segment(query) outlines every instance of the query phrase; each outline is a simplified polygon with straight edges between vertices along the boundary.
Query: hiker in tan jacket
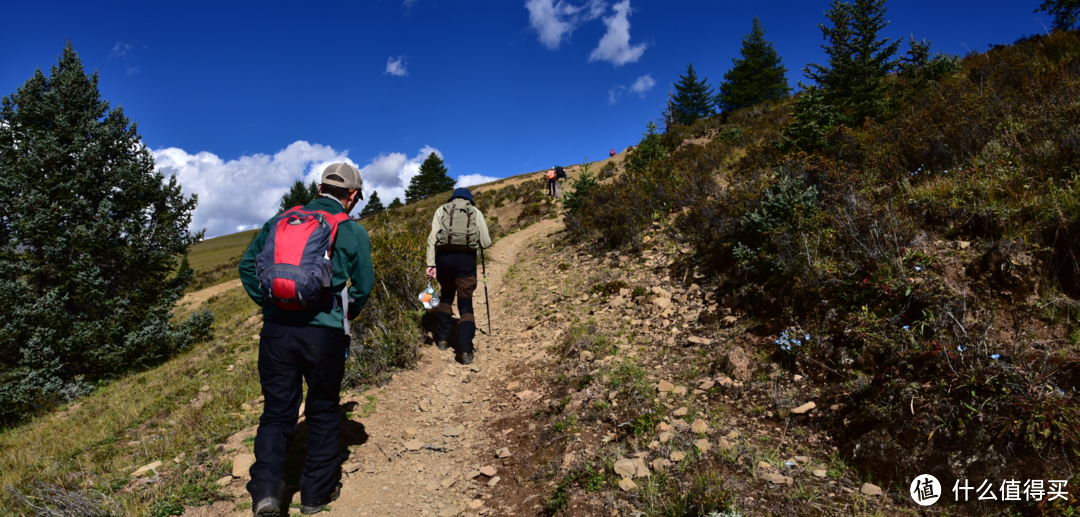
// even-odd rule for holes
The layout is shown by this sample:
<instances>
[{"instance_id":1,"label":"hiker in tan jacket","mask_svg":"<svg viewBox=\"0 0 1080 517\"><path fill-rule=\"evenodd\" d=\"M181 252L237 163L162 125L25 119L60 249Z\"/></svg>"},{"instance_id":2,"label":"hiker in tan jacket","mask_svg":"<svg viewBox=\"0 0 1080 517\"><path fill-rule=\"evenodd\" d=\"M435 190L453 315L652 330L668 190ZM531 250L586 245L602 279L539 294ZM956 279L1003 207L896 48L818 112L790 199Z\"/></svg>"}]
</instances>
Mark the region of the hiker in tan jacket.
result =
<instances>
[{"instance_id":1,"label":"hiker in tan jacket","mask_svg":"<svg viewBox=\"0 0 1080 517\"><path fill-rule=\"evenodd\" d=\"M458 343L456 347L456 360L462 364L470 364L474 356L473 341L476 329L472 300L477 284L477 256L480 249L490 247L492 243L483 215L473 204L473 196L467 188L457 188L447 203L436 210L427 244L427 277L436 278L442 287L440 302L437 308L437 321L436 344L440 350L446 350L449 346L452 323L452 308L456 294L460 318Z\"/></svg>"}]
</instances>

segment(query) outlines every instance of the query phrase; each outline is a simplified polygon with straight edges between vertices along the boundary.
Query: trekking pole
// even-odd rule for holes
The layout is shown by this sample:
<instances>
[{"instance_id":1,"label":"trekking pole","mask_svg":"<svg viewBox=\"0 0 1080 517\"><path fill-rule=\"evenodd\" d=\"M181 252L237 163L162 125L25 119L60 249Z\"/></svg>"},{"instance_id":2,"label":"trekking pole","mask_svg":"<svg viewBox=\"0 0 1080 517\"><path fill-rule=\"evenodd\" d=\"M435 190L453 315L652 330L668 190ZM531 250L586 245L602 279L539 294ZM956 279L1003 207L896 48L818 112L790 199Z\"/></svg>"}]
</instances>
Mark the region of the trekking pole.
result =
<instances>
[{"instance_id":1,"label":"trekking pole","mask_svg":"<svg viewBox=\"0 0 1080 517\"><path fill-rule=\"evenodd\" d=\"M484 283L485 297L485 304L487 312L487 316L489 327L489 337L492 333L490 311L490 307L488 289L486 275L486 263L484 257L483 249L481 246L480 251L482 267L482 278Z\"/></svg>"}]
</instances>

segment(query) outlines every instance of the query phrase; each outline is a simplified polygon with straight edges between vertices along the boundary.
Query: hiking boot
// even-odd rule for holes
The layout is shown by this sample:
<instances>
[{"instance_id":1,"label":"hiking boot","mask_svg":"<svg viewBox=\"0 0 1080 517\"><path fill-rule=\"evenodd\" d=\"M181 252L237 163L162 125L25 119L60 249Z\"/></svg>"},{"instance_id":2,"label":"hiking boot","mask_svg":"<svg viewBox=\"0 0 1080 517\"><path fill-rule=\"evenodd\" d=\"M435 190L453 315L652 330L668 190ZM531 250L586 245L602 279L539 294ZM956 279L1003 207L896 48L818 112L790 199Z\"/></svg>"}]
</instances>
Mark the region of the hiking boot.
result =
<instances>
[{"instance_id":1,"label":"hiking boot","mask_svg":"<svg viewBox=\"0 0 1080 517\"><path fill-rule=\"evenodd\" d=\"M266 496L260 499L252 507L255 517L279 517L281 515L281 509L283 496L282 495L286 487L284 480L279 480L276 493L279 495L275 496Z\"/></svg>"},{"instance_id":2,"label":"hiking boot","mask_svg":"<svg viewBox=\"0 0 1080 517\"><path fill-rule=\"evenodd\" d=\"M456 354L456 361L463 365L467 365L472 363L474 358L474 352L465 352Z\"/></svg>"},{"instance_id":3,"label":"hiking boot","mask_svg":"<svg viewBox=\"0 0 1080 517\"><path fill-rule=\"evenodd\" d=\"M449 342L446 340L438 340L436 343L438 349L442 351L448 350L449 346Z\"/></svg>"},{"instance_id":4,"label":"hiking boot","mask_svg":"<svg viewBox=\"0 0 1080 517\"><path fill-rule=\"evenodd\" d=\"M340 482L336 484L327 500L321 504L315 505L301 505L300 510L300 514L309 515L321 512L325 507L325 506L339 498L342 485Z\"/></svg>"},{"instance_id":5,"label":"hiking boot","mask_svg":"<svg viewBox=\"0 0 1080 517\"><path fill-rule=\"evenodd\" d=\"M281 501L275 497L270 496L260 499L253 507L253 512L256 517L280 517Z\"/></svg>"}]
</instances>

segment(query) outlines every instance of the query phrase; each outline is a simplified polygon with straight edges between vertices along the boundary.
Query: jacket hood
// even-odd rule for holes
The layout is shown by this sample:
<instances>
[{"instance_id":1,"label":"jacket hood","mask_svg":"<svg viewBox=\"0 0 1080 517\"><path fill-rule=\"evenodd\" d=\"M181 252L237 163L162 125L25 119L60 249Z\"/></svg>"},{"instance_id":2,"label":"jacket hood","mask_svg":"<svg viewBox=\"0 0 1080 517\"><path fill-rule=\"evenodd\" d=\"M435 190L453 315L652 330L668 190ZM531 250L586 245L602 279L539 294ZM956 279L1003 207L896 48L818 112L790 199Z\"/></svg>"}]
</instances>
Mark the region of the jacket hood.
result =
<instances>
[{"instance_id":1,"label":"jacket hood","mask_svg":"<svg viewBox=\"0 0 1080 517\"><path fill-rule=\"evenodd\" d=\"M456 198L462 198L467 200L471 203L474 203L474 199L470 190L466 188L458 188L453 191L450 201Z\"/></svg>"}]
</instances>

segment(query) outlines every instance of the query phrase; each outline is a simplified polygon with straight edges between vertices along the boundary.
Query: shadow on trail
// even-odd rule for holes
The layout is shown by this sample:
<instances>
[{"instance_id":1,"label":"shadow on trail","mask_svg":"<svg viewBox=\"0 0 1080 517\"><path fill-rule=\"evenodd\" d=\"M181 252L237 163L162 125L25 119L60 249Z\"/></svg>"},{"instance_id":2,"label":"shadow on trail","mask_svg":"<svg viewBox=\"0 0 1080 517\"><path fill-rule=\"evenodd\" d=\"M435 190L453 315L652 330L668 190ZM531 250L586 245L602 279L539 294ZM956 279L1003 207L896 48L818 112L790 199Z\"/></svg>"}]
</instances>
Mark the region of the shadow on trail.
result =
<instances>
[{"instance_id":1,"label":"shadow on trail","mask_svg":"<svg viewBox=\"0 0 1080 517\"><path fill-rule=\"evenodd\" d=\"M293 501L298 491L305 458L307 454L307 441L310 430L306 420L298 424L297 433L289 449L284 468L285 489L283 502ZM363 445L368 441L369 436L363 423L346 418L346 414L357 411L360 404L354 400L341 405L341 431L339 437L339 446L342 464L348 461L351 454L349 447ZM339 467L334 479L339 481L343 473Z\"/></svg>"}]
</instances>

